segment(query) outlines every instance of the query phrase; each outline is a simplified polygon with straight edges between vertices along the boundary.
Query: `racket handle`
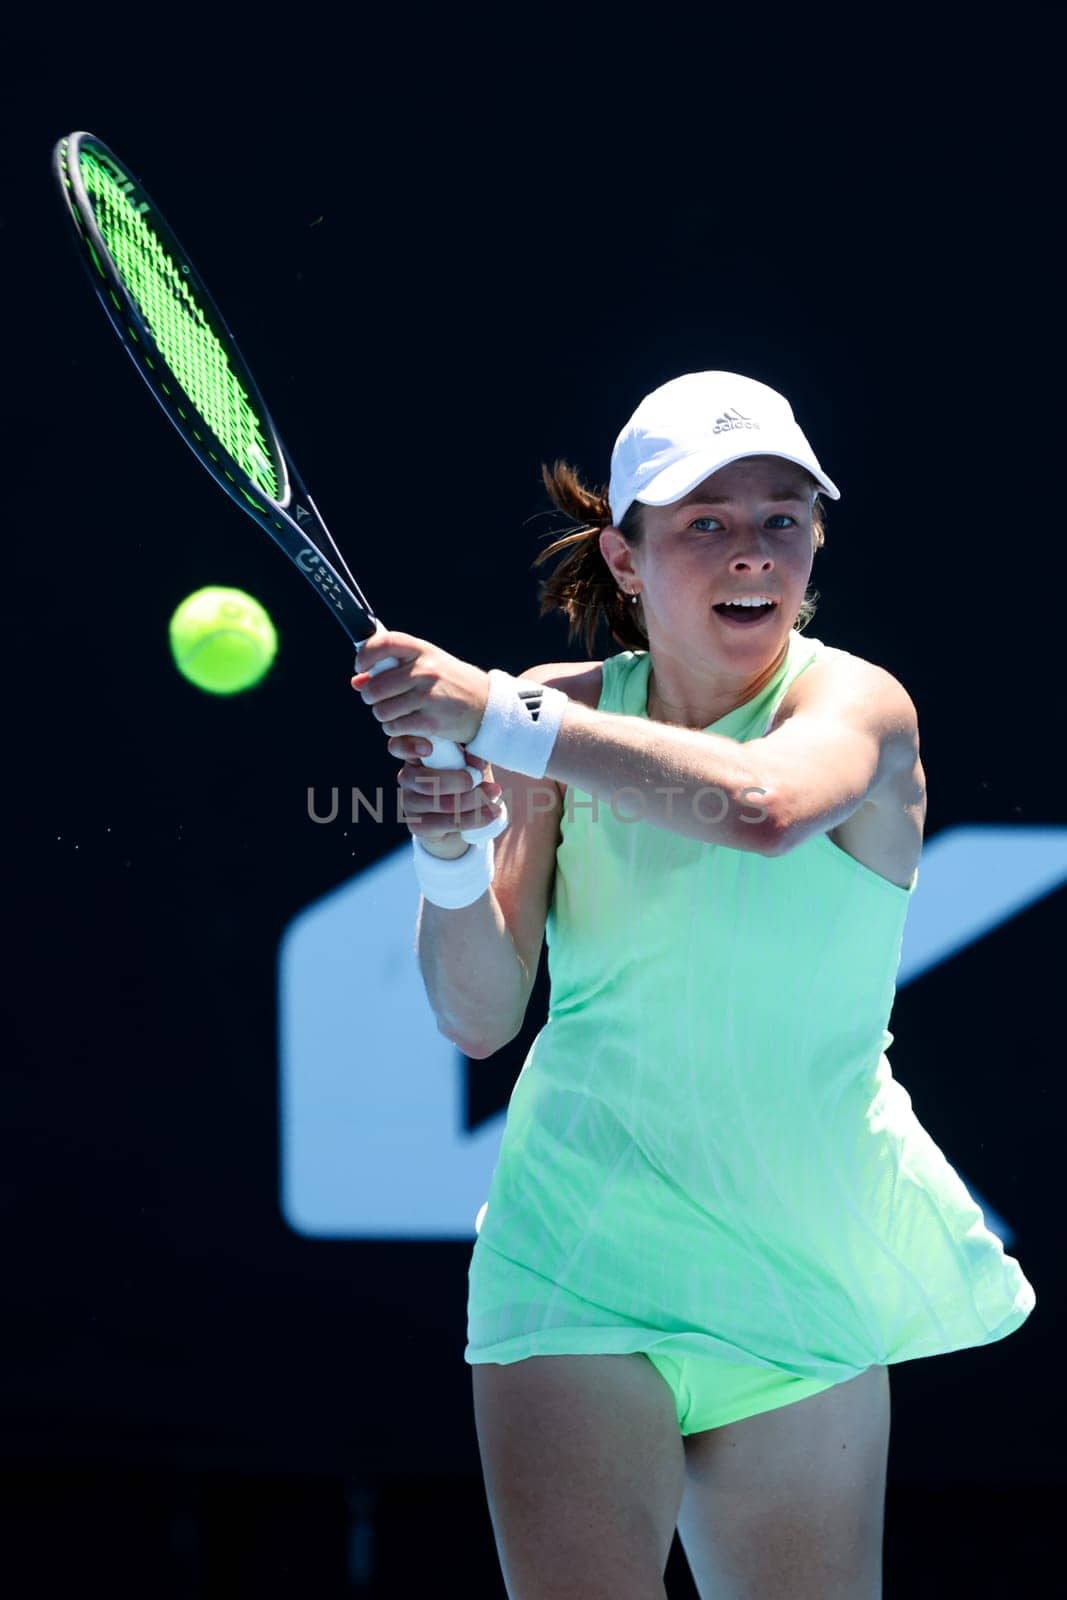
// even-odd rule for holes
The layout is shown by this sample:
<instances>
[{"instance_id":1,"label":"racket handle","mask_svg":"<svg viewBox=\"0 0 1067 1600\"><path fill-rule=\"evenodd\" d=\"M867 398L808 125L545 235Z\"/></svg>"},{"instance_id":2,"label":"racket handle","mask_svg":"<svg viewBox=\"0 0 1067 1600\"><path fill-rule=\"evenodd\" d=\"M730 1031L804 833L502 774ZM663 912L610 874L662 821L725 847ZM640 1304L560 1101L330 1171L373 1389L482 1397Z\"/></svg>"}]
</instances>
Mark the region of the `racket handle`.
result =
<instances>
[{"instance_id":1,"label":"racket handle","mask_svg":"<svg viewBox=\"0 0 1067 1600\"><path fill-rule=\"evenodd\" d=\"M466 769L478 785L482 777L481 770L467 761L463 749L452 741L431 737L431 753L420 758L423 765L431 769L450 770ZM461 837L471 843L485 842L497 836L509 823L506 804L499 814L481 827L462 830ZM368 671L371 676L398 665L396 658L384 658ZM357 670L363 670L359 665L357 652Z\"/></svg>"}]
</instances>

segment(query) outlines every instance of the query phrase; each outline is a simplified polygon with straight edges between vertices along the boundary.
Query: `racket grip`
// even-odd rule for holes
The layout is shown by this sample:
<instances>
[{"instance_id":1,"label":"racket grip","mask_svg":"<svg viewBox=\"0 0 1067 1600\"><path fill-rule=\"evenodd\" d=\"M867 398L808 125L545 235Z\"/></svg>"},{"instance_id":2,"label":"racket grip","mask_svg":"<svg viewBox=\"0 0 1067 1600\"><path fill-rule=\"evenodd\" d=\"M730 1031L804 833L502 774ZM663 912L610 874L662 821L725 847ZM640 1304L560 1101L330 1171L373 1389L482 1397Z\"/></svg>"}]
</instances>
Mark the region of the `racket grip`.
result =
<instances>
[{"instance_id":1,"label":"racket grip","mask_svg":"<svg viewBox=\"0 0 1067 1600\"><path fill-rule=\"evenodd\" d=\"M467 761L463 749L452 741L431 737L431 752L420 758L423 765L429 768L443 770L457 770L465 767L477 784L482 779L482 770ZM486 842L500 834L509 823L506 804L498 815L480 827L461 830L461 838L470 843ZM389 657L382 660L368 671L371 676L398 665L397 659ZM357 670L363 670L359 666L357 653Z\"/></svg>"}]
</instances>

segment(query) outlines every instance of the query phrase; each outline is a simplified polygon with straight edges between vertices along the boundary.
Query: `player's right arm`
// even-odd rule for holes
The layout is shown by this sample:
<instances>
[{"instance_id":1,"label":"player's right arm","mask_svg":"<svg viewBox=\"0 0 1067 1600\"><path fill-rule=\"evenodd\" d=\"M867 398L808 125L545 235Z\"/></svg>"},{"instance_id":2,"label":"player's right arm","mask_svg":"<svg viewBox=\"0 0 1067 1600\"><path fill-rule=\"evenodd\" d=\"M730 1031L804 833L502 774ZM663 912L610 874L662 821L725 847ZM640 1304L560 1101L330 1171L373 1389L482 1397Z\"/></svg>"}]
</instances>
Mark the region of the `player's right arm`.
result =
<instances>
[{"instance_id":1,"label":"player's right arm","mask_svg":"<svg viewBox=\"0 0 1067 1600\"><path fill-rule=\"evenodd\" d=\"M468 1055L479 1060L497 1052L520 1031L537 974L552 891L563 795L557 782L491 768L468 753L468 759L485 770L484 783L492 779L501 786L508 805L509 825L494 841L494 878L489 890L470 905L456 909L441 908L421 897L415 947L426 990L440 1031ZM469 824L475 797L467 774L431 771L419 765L412 752L412 740L402 736L389 739L390 753L407 758L400 775L406 813L422 814L426 819L409 830L435 853L451 857L462 853L461 829ZM416 781L439 778L445 811L429 811L435 801L412 787ZM552 666L526 670L521 677L556 684ZM468 817L457 822L451 812L455 792L465 801Z\"/></svg>"}]
</instances>

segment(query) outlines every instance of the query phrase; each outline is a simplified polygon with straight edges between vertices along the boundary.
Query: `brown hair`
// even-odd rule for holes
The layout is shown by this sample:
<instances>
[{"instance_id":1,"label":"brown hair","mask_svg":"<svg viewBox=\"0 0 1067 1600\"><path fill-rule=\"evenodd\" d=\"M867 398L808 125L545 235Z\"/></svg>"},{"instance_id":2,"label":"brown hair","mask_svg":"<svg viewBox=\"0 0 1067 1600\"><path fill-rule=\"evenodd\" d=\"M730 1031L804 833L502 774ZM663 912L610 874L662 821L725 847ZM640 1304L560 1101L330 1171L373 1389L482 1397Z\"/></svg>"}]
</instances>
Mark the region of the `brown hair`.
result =
<instances>
[{"instance_id":1,"label":"brown hair","mask_svg":"<svg viewBox=\"0 0 1067 1600\"><path fill-rule=\"evenodd\" d=\"M600 550L599 533L612 522L607 486L592 491L582 482L575 468L558 459L551 468L542 463L542 478L552 502L579 527L557 538L533 560L535 568L560 551L569 552L539 584L540 616L559 609L568 619L568 645L581 631L587 651L593 655L598 626L603 619L613 639L625 649L646 649L648 642L641 615L641 600L634 604L619 588ZM644 538L640 502L633 502L618 527L631 549L640 548ZM793 626L800 633L815 614L819 592L808 588ZM815 499L812 518L813 550L823 547L825 536L825 515L820 498Z\"/></svg>"}]
</instances>

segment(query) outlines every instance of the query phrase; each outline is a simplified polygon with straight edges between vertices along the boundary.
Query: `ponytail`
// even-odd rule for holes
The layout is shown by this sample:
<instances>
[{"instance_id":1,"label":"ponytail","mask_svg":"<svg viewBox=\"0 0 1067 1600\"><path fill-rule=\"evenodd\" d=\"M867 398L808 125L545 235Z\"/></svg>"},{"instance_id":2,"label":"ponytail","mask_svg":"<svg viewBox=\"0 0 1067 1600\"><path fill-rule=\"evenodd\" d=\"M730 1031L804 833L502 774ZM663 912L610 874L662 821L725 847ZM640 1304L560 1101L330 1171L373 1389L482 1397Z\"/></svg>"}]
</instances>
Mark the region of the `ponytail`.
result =
<instances>
[{"instance_id":1,"label":"ponytail","mask_svg":"<svg viewBox=\"0 0 1067 1600\"><path fill-rule=\"evenodd\" d=\"M641 605L622 593L599 548L599 533L613 521L606 487L594 491L584 485L574 467L558 459L552 467L542 464L542 478L551 501L579 527L555 540L534 559L535 568L560 551L568 552L539 586L540 616L560 610L568 620L568 645L581 632L587 653L594 654L597 630L602 619L616 642L626 649L647 649L647 638L640 615ZM635 501L623 518L619 529L632 549L640 546L643 537L639 506Z\"/></svg>"}]
</instances>

